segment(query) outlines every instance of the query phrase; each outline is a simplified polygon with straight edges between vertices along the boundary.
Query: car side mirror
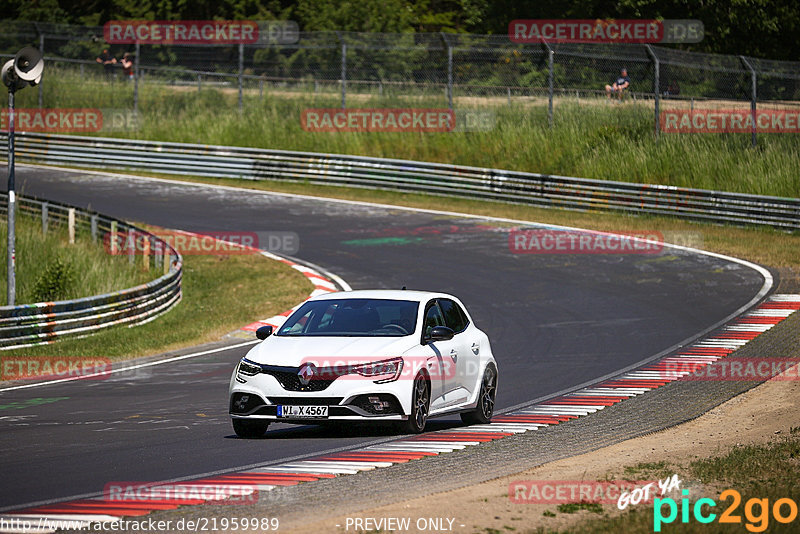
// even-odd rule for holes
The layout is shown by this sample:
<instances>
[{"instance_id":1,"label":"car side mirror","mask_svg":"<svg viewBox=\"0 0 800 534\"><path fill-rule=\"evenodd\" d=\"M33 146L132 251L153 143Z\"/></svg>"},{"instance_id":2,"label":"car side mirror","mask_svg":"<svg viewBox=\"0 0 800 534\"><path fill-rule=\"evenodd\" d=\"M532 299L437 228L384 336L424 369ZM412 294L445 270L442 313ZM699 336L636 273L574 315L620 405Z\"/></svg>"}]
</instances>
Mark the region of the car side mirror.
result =
<instances>
[{"instance_id":1,"label":"car side mirror","mask_svg":"<svg viewBox=\"0 0 800 534\"><path fill-rule=\"evenodd\" d=\"M256 331L256 337L260 340L264 340L268 337L273 333L273 327L268 325L259 327Z\"/></svg>"},{"instance_id":2,"label":"car side mirror","mask_svg":"<svg viewBox=\"0 0 800 534\"><path fill-rule=\"evenodd\" d=\"M432 328L430 332L426 337L426 341L436 342L437 341L446 341L452 339L456 333L450 328L445 326L437 326Z\"/></svg>"}]
</instances>

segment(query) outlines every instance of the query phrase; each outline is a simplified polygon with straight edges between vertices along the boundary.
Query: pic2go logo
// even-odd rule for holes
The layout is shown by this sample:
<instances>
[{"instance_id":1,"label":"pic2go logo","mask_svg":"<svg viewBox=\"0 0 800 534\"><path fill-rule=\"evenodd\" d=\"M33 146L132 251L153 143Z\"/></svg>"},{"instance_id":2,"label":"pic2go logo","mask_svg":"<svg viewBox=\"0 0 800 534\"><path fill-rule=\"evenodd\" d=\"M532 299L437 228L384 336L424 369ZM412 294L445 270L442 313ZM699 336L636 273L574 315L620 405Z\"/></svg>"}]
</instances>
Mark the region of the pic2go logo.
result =
<instances>
[{"instance_id":1,"label":"pic2go logo","mask_svg":"<svg viewBox=\"0 0 800 534\"><path fill-rule=\"evenodd\" d=\"M768 498L751 498L744 504L744 514L746 519L745 528L750 532L759 533L765 531L769 527L770 512L774 519L780 523L787 524L793 522L798 516L798 507L796 502L789 498L781 498L774 501L771 510ZM718 504L710 498L700 498L691 506L688 498L689 490L683 489L680 508L681 522L685 524L690 523L690 510L697 522L706 524L714 522L718 515L708 509L704 511L704 507L715 508ZM661 532L662 524L671 524L676 520L679 512L678 505L673 498L655 498L654 503L654 532ZM736 513L742 501L741 493L730 488L722 492L719 497L720 501L732 500L730 504L719 517L718 523L742 524L742 517ZM668 511L665 517L665 505Z\"/></svg>"}]
</instances>

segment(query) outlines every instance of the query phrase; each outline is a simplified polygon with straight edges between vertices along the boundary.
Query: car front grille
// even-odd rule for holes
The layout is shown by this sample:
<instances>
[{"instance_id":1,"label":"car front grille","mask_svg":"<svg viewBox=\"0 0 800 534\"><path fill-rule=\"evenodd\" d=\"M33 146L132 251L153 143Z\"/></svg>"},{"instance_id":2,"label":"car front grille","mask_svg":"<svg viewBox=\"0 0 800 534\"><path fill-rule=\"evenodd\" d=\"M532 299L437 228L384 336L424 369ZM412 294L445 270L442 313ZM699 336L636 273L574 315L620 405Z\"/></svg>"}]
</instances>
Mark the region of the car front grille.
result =
<instances>
[{"instance_id":1,"label":"car front grille","mask_svg":"<svg viewBox=\"0 0 800 534\"><path fill-rule=\"evenodd\" d=\"M300 381L298 374L300 368L292 367L283 367L262 365L262 373L270 375L276 378L276 379L285 390L299 392L317 392L325 390L335 379L325 379L317 377L313 377L307 385L303 385Z\"/></svg>"}]
</instances>

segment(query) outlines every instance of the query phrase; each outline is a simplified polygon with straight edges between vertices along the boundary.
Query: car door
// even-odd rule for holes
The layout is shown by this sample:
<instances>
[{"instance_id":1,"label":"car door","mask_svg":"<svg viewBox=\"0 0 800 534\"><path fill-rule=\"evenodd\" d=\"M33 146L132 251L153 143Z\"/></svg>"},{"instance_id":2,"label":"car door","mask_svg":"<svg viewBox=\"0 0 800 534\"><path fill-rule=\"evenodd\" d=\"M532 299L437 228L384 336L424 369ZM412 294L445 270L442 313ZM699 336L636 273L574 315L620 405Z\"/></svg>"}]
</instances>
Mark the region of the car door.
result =
<instances>
[{"instance_id":1,"label":"car door","mask_svg":"<svg viewBox=\"0 0 800 534\"><path fill-rule=\"evenodd\" d=\"M444 316L435 299L426 304L423 316L422 339L427 357L427 369L431 378L431 410L443 407L443 395L448 373L452 371L448 362L451 358L450 353L455 349L452 340L431 342L424 340L434 326L446 326Z\"/></svg>"},{"instance_id":2,"label":"car door","mask_svg":"<svg viewBox=\"0 0 800 534\"><path fill-rule=\"evenodd\" d=\"M455 301L445 298L439 298L437 302L444 318L446 326L456 332L452 340L447 363L452 367L446 375L444 390L446 404L457 403L467 400L472 393L475 385L474 375L478 366L478 343L470 336L469 322L462 308Z\"/></svg>"}]
</instances>

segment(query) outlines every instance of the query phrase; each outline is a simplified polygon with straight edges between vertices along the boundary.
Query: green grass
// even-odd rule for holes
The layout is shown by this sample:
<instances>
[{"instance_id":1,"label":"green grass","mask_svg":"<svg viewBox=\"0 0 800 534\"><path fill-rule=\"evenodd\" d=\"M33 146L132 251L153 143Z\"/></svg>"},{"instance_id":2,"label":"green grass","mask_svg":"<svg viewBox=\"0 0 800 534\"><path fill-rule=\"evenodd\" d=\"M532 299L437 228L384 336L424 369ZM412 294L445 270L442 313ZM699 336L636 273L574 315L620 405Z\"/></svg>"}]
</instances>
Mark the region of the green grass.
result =
<instances>
[{"instance_id":1,"label":"green grass","mask_svg":"<svg viewBox=\"0 0 800 534\"><path fill-rule=\"evenodd\" d=\"M74 244L69 244L67 225L50 221L47 234L42 234L41 220L21 213L16 217L16 266L15 270L16 290L16 304L27 304L43 301L73 299L111 292L135 286L157 278L158 274L152 271L148 273L143 271L140 261L133 265L129 265L127 257L107 254L99 237L97 243L93 242L89 230L78 225ZM4 217L0 222L0 256L2 260L0 268L0 283L3 287L0 302L7 305L7 222Z\"/></svg>"},{"instance_id":2,"label":"green grass","mask_svg":"<svg viewBox=\"0 0 800 534\"><path fill-rule=\"evenodd\" d=\"M0 353L0 361L5 355L46 356L102 356L114 360L154 354L186 346L216 340L222 336L251 322L283 312L305 299L313 288L303 275L286 265L257 255L219 256L184 255L183 294L182 301L157 319L141 326L111 328L89 337L65 339L53 344L21 349Z\"/></svg>"},{"instance_id":3,"label":"green grass","mask_svg":"<svg viewBox=\"0 0 800 534\"><path fill-rule=\"evenodd\" d=\"M556 99L554 129L548 129L544 100L513 100L510 106L501 98L456 98L456 108L489 109L496 113L496 128L486 132L435 133L318 133L301 130L300 111L308 107L339 107L339 95L332 93L293 92L267 89L262 99L252 81L245 92L244 112L238 114L236 89L177 87L151 83L140 83L141 128L134 131L105 132L100 134L131 138L390 157L565 175L793 197L800 195L800 141L795 134L760 134L758 148L749 148L749 134L667 134L654 138L652 105L633 102L609 103L603 98L577 101L566 97ZM110 83L97 76L78 77L75 71L52 69L47 72L44 84L45 107L132 108L133 84L121 81ZM358 94L350 97L348 107L443 107L443 97L407 98L397 95ZM18 107L37 107L37 90L19 91Z\"/></svg>"}]
</instances>

